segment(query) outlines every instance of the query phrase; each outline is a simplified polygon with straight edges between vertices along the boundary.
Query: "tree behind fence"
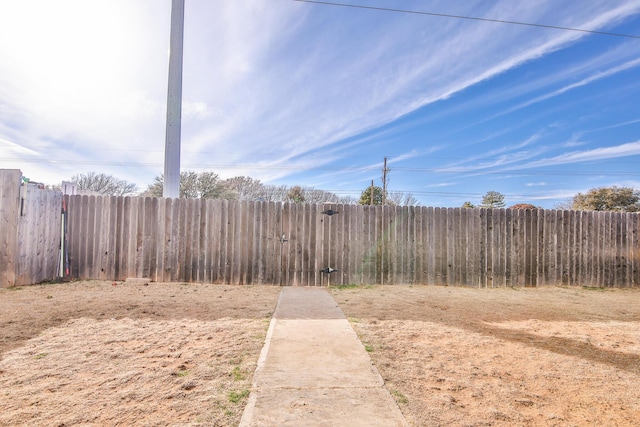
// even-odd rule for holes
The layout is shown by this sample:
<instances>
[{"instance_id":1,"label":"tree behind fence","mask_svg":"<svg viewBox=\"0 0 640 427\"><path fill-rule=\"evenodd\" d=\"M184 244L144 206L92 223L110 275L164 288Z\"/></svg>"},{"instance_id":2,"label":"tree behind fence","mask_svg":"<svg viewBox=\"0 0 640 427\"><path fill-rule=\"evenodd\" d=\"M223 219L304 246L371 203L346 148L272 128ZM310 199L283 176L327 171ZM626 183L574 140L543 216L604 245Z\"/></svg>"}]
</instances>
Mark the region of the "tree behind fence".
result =
<instances>
[{"instance_id":1,"label":"tree behind fence","mask_svg":"<svg viewBox=\"0 0 640 427\"><path fill-rule=\"evenodd\" d=\"M147 277L156 281L173 281L245 284L308 285L345 284L441 284L483 287L556 285L611 286L639 286L640 245L638 238L639 217L637 213L589 212L579 211L394 207L347 205L317 205L264 202L241 202L220 200L79 196L69 196L69 248L72 277L120 280L130 277ZM327 268L338 270L332 273L322 273ZM327 216L327 210L338 212Z\"/></svg>"}]
</instances>

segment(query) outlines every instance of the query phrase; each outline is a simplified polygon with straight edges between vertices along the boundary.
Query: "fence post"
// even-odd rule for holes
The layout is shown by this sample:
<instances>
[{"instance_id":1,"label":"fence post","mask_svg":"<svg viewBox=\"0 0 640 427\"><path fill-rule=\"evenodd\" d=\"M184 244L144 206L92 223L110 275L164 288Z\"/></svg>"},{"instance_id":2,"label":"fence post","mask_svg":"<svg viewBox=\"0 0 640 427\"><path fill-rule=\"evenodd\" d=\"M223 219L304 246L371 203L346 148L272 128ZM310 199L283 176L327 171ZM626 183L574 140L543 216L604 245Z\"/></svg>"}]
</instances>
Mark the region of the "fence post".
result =
<instances>
[{"instance_id":1,"label":"fence post","mask_svg":"<svg viewBox=\"0 0 640 427\"><path fill-rule=\"evenodd\" d=\"M0 287L9 287L15 285L16 279L16 261L18 257L18 225L20 213L20 188L22 175L20 170L0 170Z\"/></svg>"}]
</instances>

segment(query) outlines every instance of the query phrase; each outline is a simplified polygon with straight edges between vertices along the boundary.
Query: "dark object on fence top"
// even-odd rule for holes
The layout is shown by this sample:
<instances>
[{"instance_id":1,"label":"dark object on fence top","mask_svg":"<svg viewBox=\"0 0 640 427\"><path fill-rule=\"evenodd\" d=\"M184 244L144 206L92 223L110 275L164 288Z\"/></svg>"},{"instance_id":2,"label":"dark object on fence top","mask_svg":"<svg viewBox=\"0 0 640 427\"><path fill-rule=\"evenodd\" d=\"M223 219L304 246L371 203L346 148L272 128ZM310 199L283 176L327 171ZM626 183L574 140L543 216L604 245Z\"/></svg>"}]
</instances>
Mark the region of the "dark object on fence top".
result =
<instances>
[{"instance_id":1,"label":"dark object on fence top","mask_svg":"<svg viewBox=\"0 0 640 427\"><path fill-rule=\"evenodd\" d=\"M329 209L323 212L321 213L329 216L335 215L333 214L337 214L340 212L336 211L332 210L333 209Z\"/></svg>"},{"instance_id":2,"label":"dark object on fence top","mask_svg":"<svg viewBox=\"0 0 640 427\"><path fill-rule=\"evenodd\" d=\"M334 269L330 267L328 267L319 271L322 273L324 273L329 274L338 271L337 269Z\"/></svg>"}]
</instances>

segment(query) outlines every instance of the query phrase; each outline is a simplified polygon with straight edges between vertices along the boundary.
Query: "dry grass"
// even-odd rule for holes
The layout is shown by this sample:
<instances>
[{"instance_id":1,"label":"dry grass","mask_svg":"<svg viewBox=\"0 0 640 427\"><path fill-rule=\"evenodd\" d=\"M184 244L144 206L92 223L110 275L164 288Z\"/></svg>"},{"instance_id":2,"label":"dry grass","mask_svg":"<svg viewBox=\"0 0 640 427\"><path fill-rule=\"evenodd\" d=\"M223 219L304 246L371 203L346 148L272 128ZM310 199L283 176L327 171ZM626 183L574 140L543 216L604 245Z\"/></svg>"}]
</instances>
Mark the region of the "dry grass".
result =
<instances>
[{"instance_id":1,"label":"dry grass","mask_svg":"<svg viewBox=\"0 0 640 427\"><path fill-rule=\"evenodd\" d=\"M471 426L554 425L592 425L623 426L640 425L640 292L636 290L610 290L603 292L581 289L555 288L513 290L509 289L486 290L438 287L412 287L398 286L334 291L335 298L352 321L361 338L375 349L370 354L408 421L414 426L459 425Z\"/></svg>"},{"instance_id":2,"label":"dry grass","mask_svg":"<svg viewBox=\"0 0 640 427\"><path fill-rule=\"evenodd\" d=\"M599 290L574 288L510 289L477 289L423 286L374 286L333 289L333 295L356 329L409 423L414 426L447 425L544 425L640 425L640 290ZM280 289L276 287L251 287L186 284L129 284L105 282L80 282L0 291L0 425L89 426L237 425L246 401L256 363Z\"/></svg>"},{"instance_id":3,"label":"dry grass","mask_svg":"<svg viewBox=\"0 0 640 427\"><path fill-rule=\"evenodd\" d=\"M32 425L53 426L88 425L157 426L176 425L229 426L238 424L247 398L255 365L264 340L270 314L274 310L279 289L267 287L245 288L209 285L153 284L147 286L93 282L56 285L0 291L0 321L4 348L14 348L1 354L0 367L0 426ZM92 312L94 317L83 317Z\"/></svg>"}]
</instances>

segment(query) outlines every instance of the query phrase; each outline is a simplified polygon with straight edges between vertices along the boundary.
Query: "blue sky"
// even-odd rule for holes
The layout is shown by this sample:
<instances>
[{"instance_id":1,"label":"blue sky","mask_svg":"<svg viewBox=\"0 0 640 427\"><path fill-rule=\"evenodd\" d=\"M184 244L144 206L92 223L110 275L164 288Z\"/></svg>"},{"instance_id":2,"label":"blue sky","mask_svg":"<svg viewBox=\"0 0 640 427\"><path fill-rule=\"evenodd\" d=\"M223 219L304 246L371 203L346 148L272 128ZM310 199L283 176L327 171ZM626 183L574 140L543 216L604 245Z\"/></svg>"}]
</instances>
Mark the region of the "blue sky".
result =
<instances>
[{"instance_id":1,"label":"blue sky","mask_svg":"<svg viewBox=\"0 0 640 427\"><path fill-rule=\"evenodd\" d=\"M186 0L181 170L214 171L224 178L245 174L271 184L304 185L357 197L373 178L380 186L383 157L389 158L389 190L412 193L424 206L461 206L465 200L477 204L488 190L504 193L507 205L527 202L549 209L590 188L614 185L640 187L640 39L449 18L322 5L285 0ZM32 180L53 184L88 171L106 173L135 183L143 190L163 168L171 0L0 0L0 168L18 168ZM353 4L542 24L640 36L640 0L542 0L530 1L348 0Z\"/></svg>"}]
</instances>

